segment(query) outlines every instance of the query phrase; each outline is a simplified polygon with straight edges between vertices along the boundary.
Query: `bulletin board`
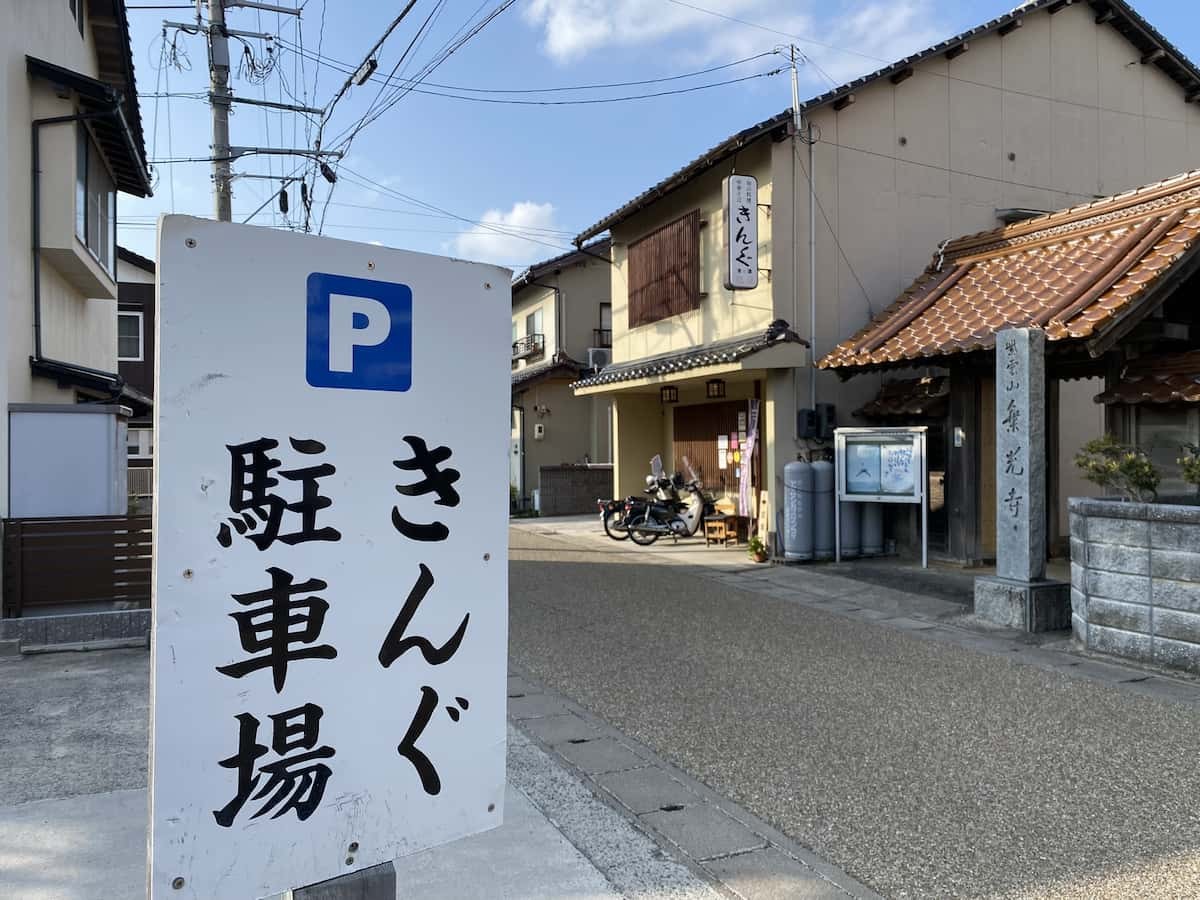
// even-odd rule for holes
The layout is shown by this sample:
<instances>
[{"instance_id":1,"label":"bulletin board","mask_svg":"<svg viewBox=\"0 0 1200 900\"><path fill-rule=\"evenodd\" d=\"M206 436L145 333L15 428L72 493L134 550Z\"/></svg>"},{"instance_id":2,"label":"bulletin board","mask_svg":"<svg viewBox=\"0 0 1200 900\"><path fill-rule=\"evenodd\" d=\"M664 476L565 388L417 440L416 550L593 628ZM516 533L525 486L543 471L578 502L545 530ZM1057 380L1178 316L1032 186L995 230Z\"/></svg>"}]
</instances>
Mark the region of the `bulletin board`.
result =
<instances>
[{"instance_id":1,"label":"bulletin board","mask_svg":"<svg viewBox=\"0 0 1200 900\"><path fill-rule=\"evenodd\" d=\"M836 557L840 562L840 511L842 502L919 504L921 508L922 532L922 564L927 565L928 504L927 499L927 426L881 428L835 428L835 474L837 500Z\"/></svg>"}]
</instances>

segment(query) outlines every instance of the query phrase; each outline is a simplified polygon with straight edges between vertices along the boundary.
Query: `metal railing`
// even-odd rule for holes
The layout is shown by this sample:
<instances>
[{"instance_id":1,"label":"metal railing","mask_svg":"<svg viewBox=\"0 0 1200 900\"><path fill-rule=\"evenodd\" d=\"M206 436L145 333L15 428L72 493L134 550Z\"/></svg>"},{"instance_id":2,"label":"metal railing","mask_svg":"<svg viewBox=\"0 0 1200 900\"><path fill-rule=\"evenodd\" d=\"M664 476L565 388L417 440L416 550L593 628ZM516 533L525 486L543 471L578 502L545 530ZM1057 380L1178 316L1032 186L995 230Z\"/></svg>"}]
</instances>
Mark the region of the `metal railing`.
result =
<instances>
[{"instance_id":1,"label":"metal railing","mask_svg":"<svg viewBox=\"0 0 1200 900\"><path fill-rule=\"evenodd\" d=\"M612 329L593 329L593 339L592 346L599 348L610 348L612 345Z\"/></svg>"},{"instance_id":2,"label":"metal railing","mask_svg":"<svg viewBox=\"0 0 1200 900\"><path fill-rule=\"evenodd\" d=\"M544 353L545 344L544 334L528 334L512 343L512 359L518 359L532 357Z\"/></svg>"},{"instance_id":3,"label":"metal railing","mask_svg":"<svg viewBox=\"0 0 1200 900\"><path fill-rule=\"evenodd\" d=\"M130 467L127 469L128 475L128 495L136 497L147 497L152 495L153 489L153 467Z\"/></svg>"}]
</instances>

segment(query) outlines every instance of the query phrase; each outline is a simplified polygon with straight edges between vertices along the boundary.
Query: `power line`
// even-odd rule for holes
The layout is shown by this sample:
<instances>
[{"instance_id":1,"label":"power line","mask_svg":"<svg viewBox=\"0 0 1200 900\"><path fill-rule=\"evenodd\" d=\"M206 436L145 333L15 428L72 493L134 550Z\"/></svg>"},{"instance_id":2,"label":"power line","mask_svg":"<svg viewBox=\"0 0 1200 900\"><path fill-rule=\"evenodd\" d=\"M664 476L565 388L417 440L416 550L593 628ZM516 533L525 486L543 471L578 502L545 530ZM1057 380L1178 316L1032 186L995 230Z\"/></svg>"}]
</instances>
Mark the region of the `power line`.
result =
<instances>
[{"instance_id":1,"label":"power line","mask_svg":"<svg viewBox=\"0 0 1200 900\"><path fill-rule=\"evenodd\" d=\"M478 22L459 37L446 45L404 86L397 88L382 107L369 118L365 118L343 141L347 144L367 125L376 120L409 93L431 73L491 22L514 4L516 0L503 0Z\"/></svg>"},{"instance_id":2,"label":"power line","mask_svg":"<svg viewBox=\"0 0 1200 900\"><path fill-rule=\"evenodd\" d=\"M514 4L516 0L503 0L476 23L467 28L470 20L420 69L411 84L420 83L483 29ZM345 152L361 130L381 116L412 90L412 86L395 90L382 105L374 112L364 116L344 137L340 137L336 146ZM327 197L325 211L333 189L331 184Z\"/></svg>"},{"instance_id":3,"label":"power line","mask_svg":"<svg viewBox=\"0 0 1200 900\"><path fill-rule=\"evenodd\" d=\"M784 71L785 67L775 69L727 80L684 88L624 96L600 98L588 98L565 100L527 100L519 99L470 96L413 87L409 89L414 93L470 102L507 105L546 106L588 105L645 100L667 96L679 95L731 85L765 77L772 77Z\"/></svg>"},{"instance_id":4,"label":"power line","mask_svg":"<svg viewBox=\"0 0 1200 900\"><path fill-rule=\"evenodd\" d=\"M376 182L354 171L343 164L340 169L349 176L350 181L428 210L442 214L503 236L515 237L561 251L569 248L564 244L556 244L528 236L518 235L505 231L502 226L470 219L429 203L425 202Z\"/></svg>"},{"instance_id":5,"label":"power line","mask_svg":"<svg viewBox=\"0 0 1200 900\"><path fill-rule=\"evenodd\" d=\"M731 68L778 54L778 50L773 49L729 62L699 70L655 78L630 81L560 86L541 88L482 88L425 81L423 87L466 93L495 94L534 94L611 89L641 86L683 80ZM327 57L320 64L343 73L352 71L347 63ZM294 51L300 49L281 39L283 45ZM374 75L371 81L384 81L383 76Z\"/></svg>"},{"instance_id":6,"label":"power line","mask_svg":"<svg viewBox=\"0 0 1200 900\"><path fill-rule=\"evenodd\" d=\"M363 210L384 214L412 216L417 217L468 222L473 225L487 225L505 230L515 235L526 234L551 240L558 238L569 238L575 234L577 230L547 228L539 226L524 225L520 226L495 223L487 223L477 220L467 220L453 215L364 204L334 201L329 204L334 207ZM153 224L157 219L157 214L130 214L119 220L131 224ZM406 227L402 230L425 230L422 226L415 224ZM430 231L430 233L448 233L439 231ZM364 229L372 226L363 224Z\"/></svg>"},{"instance_id":7,"label":"power line","mask_svg":"<svg viewBox=\"0 0 1200 900\"><path fill-rule=\"evenodd\" d=\"M313 144L314 149L321 150L325 126L328 122L336 105L353 84L355 75L351 73L324 109ZM363 58L360 68L368 65L387 39L405 18L415 5L416 0L409 1L387 27ZM311 216L311 206L306 203L304 230L309 231ZM333 193L331 184L329 194ZM312 180L315 186L315 174Z\"/></svg>"},{"instance_id":8,"label":"power line","mask_svg":"<svg viewBox=\"0 0 1200 900\"><path fill-rule=\"evenodd\" d=\"M811 44L840 52L854 55L885 64L891 64L895 60L887 60L859 51L826 43L812 38L784 31L743 19L738 18L680 0L665 0L670 3L728 21L794 40L803 43Z\"/></svg>"},{"instance_id":9,"label":"power line","mask_svg":"<svg viewBox=\"0 0 1200 900\"><path fill-rule=\"evenodd\" d=\"M813 188L810 192L810 197L816 201L817 207L842 258L863 295L871 318L875 316L874 306L870 296L844 250L839 239L837 230L833 226L821 203L812 179L812 173L808 172L799 153L799 148L798 144L793 144L794 154L806 179ZM815 339L815 335L810 335L810 339ZM795 240L794 233L791 239Z\"/></svg>"}]
</instances>

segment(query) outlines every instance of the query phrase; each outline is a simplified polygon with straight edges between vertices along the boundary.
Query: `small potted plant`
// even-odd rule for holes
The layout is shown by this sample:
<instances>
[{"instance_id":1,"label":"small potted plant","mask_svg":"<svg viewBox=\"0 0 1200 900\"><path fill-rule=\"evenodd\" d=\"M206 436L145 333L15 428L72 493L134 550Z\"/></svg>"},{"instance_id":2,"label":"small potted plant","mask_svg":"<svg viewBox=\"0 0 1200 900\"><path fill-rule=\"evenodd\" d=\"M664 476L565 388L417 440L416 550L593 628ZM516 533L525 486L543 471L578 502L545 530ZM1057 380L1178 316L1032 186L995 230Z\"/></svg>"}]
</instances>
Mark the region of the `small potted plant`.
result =
<instances>
[{"instance_id":1,"label":"small potted plant","mask_svg":"<svg viewBox=\"0 0 1200 900\"><path fill-rule=\"evenodd\" d=\"M748 543L748 550L749 554L754 561L758 563L762 563L767 561L768 555L766 547L760 537L756 535L751 537Z\"/></svg>"}]
</instances>

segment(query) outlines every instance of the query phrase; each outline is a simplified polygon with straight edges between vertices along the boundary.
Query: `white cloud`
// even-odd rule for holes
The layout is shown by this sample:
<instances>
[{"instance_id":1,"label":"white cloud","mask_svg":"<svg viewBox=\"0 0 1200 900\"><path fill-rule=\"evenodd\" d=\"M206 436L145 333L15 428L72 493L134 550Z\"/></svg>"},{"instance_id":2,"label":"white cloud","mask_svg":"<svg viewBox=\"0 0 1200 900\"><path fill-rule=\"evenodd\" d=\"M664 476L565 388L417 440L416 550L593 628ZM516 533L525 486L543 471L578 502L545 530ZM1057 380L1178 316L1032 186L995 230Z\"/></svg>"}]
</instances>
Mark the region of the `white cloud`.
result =
<instances>
[{"instance_id":1,"label":"white cloud","mask_svg":"<svg viewBox=\"0 0 1200 900\"><path fill-rule=\"evenodd\" d=\"M800 50L818 64L802 71L802 79L817 91L831 87L817 66L840 84L947 37L930 24L946 20L935 13L938 0L804 0L784 12L777 0L697 0L693 5L752 24L742 24L665 0L532 0L524 7L524 19L542 33L542 51L561 64L607 49L649 47L671 42L670 54L685 63L728 62L785 44L791 34L821 43L797 42Z\"/></svg>"},{"instance_id":2,"label":"white cloud","mask_svg":"<svg viewBox=\"0 0 1200 900\"><path fill-rule=\"evenodd\" d=\"M473 226L454 240L453 251L455 255L469 260L509 265L519 264L555 255L560 252L546 243L567 245L566 238L553 237L545 231L556 228L555 207L550 203L538 203L531 201L518 201L507 211L496 209L486 211L480 218L481 224ZM537 239L532 242L521 235Z\"/></svg>"}]
</instances>

